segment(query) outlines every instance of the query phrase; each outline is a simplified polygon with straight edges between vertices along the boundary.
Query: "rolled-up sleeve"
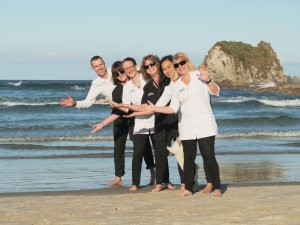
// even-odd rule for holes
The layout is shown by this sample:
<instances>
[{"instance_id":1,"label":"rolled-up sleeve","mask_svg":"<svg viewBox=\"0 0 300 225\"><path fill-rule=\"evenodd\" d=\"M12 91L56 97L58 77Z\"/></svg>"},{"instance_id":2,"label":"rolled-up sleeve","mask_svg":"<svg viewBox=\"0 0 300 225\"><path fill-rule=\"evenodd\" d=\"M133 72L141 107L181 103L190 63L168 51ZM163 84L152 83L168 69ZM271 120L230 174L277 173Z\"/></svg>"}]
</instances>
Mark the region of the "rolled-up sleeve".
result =
<instances>
[{"instance_id":1,"label":"rolled-up sleeve","mask_svg":"<svg viewBox=\"0 0 300 225\"><path fill-rule=\"evenodd\" d=\"M93 105L96 101L97 96L100 94L99 90L93 81L92 84L89 90L88 94L85 99L81 101L77 101L76 104L76 108L87 108Z\"/></svg>"}]
</instances>

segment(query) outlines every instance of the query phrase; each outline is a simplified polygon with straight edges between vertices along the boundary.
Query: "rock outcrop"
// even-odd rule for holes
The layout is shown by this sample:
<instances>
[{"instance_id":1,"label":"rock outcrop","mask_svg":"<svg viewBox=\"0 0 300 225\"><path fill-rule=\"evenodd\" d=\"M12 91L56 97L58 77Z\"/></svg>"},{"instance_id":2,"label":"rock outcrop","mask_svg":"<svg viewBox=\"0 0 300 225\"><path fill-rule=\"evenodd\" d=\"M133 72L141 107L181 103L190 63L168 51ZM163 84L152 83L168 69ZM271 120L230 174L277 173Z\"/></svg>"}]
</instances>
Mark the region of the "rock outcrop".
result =
<instances>
[{"instance_id":1,"label":"rock outcrop","mask_svg":"<svg viewBox=\"0 0 300 225\"><path fill-rule=\"evenodd\" d=\"M255 47L241 42L231 42L223 41L221 42L217 42L209 51L207 56L205 57L204 62L210 75L221 87L230 88L245 88L258 85L262 85L270 83L274 83L274 85L288 83L290 78L285 75L276 54L269 43L262 41Z\"/></svg>"}]
</instances>

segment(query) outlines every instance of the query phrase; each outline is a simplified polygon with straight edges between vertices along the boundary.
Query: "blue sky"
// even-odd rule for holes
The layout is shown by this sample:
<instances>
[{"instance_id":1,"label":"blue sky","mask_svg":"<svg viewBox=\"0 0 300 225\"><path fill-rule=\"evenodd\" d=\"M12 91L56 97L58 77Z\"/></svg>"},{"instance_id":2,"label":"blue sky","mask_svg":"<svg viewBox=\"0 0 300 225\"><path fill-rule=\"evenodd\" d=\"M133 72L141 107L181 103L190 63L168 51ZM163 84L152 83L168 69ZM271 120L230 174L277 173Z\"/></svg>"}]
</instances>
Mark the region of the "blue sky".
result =
<instances>
[{"instance_id":1,"label":"blue sky","mask_svg":"<svg viewBox=\"0 0 300 225\"><path fill-rule=\"evenodd\" d=\"M0 80L16 79L14 80L35 79L45 80L50 79L80 79L89 80L94 79L95 75L89 64L89 59L95 55L101 55L109 66L115 61L129 56L134 57L139 64L142 57L148 54L155 54L160 57L180 51L186 52L191 58L195 65L200 64L211 47L218 41L240 41L256 46L260 40L270 42L280 60L286 74L300 76L300 50L299 46L300 38L300 1L294 0L251 0L246 1L232 0L212 0L208 1L192 0L181 1L173 0L153 0L149 1L123 0L98 1L94 0L82 1L53 0L49 1L38 0L1 0L0 5Z\"/></svg>"}]
</instances>

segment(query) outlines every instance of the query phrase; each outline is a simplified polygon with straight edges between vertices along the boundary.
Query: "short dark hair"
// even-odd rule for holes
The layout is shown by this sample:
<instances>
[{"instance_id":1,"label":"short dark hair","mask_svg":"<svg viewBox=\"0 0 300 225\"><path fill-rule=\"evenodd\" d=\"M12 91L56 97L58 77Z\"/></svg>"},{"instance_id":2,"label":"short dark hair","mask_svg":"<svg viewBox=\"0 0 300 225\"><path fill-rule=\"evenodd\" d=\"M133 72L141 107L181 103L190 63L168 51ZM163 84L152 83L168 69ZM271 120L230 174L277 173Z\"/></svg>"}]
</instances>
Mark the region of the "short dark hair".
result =
<instances>
[{"instance_id":1,"label":"short dark hair","mask_svg":"<svg viewBox=\"0 0 300 225\"><path fill-rule=\"evenodd\" d=\"M117 85L121 82L117 79L119 75L119 71L123 70L122 66L122 62L121 61L117 61L113 63L111 69L112 77L114 86L115 85Z\"/></svg>"},{"instance_id":2,"label":"short dark hair","mask_svg":"<svg viewBox=\"0 0 300 225\"><path fill-rule=\"evenodd\" d=\"M96 60L100 59L104 62L102 63L105 63L102 57L101 57L97 55L95 56L93 56L90 60L90 64L92 64L92 61L96 61Z\"/></svg>"},{"instance_id":3,"label":"short dark hair","mask_svg":"<svg viewBox=\"0 0 300 225\"><path fill-rule=\"evenodd\" d=\"M126 57L122 62L123 63L127 61L129 61L133 63L135 67L137 65L136 61L134 61L136 60L130 57Z\"/></svg>"}]
</instances>

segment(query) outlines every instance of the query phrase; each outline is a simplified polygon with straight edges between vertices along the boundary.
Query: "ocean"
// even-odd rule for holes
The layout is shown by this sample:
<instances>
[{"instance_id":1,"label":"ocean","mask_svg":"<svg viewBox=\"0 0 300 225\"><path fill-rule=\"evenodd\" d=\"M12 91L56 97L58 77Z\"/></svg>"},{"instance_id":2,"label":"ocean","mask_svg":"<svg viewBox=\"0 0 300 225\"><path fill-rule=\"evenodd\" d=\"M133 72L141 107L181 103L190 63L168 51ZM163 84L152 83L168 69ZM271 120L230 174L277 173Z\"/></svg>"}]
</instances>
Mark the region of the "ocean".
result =
<instances>
[{"instance_id":1,"label":"ocean","mask_svg":"<svg viewBox=\"0 0 300 225\"><path fill-rule=\"evenodd\" d=\"M45 81L31 80L17 81L1 80L0 88L0 193L13 192L25 192L98 189L107 187L106 183L114 177L112 125L109 125L95 135L90 134L91 126L101 121L110 114L111 110L108 105L97 104L87 109L65 108L61 107L58 103L61 97L71 96L78 100L84 99L88 92L91 81ZM300 97L274 93L259 93L246 90L221 90L220 97L212 97L211 102L219 130L219 134L216 140L216 153L220 168L222 183L287 182L300 182L300 156ZM131 186L131 168L132 142L128 140L126 151L126 173L123 179L123 185ZM174 183L180 183L175 158L170 155L169 159L171 179ZM143 163L142 180L142 185L146 185L149 181L149 174ZM202 170L202 159L198 154L197 162ZM204 173L200 171L200 182L204 184Z\"/></svg>"}]
</instances>

